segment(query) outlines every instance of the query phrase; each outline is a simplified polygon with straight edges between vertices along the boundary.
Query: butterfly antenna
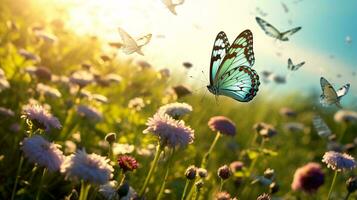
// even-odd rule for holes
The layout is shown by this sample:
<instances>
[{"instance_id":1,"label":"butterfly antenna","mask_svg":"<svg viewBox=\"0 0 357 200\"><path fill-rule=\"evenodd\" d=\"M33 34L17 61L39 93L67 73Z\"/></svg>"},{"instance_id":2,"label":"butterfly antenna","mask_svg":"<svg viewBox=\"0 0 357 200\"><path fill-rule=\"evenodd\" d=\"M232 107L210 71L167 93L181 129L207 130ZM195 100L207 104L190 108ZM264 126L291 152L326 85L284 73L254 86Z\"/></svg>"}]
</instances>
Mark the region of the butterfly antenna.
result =
<instances>
[{"instance_id":1,"label":"butterfly antenna","mask_svg":"<svg viewBox=\"0 0 357 200\"><path fill-rule=\"evenodd\" d=\"M206 83L206 81L204 80L194 78L191 74L189 77L195 80L197 80L203 83Z\"/></svg>"},{"instance_id":2,"label":"butterfly antenna","mask_svg":"<svg viewBox=\"0 0 357 200\"><path fill-rule=\"evenodd\" d=\"M209 82L203 70L201 72L207 82Z\"/></svg>"}]
</instances>

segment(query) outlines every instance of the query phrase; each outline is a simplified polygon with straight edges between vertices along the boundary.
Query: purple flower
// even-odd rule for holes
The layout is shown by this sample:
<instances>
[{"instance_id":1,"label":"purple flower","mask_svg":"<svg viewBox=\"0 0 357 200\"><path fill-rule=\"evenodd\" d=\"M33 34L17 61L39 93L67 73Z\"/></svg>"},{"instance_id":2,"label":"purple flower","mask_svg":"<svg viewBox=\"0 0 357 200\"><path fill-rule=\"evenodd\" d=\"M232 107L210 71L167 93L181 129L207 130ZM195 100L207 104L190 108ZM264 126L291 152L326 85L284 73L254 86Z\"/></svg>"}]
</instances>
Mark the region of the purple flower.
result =
<instances>
[{"instance_id":1,"label":"purple flower","mask_svg":"<svg viewBox=\"0 0 357 200\"><path fill-rule=\"evenodd\" d=\"M88 106L83 105L79 105L78 107L77 105L77 110L78 114L88 119L96 122L101 121L103 117L102 118L102 113L99 112L96 108Z\"/></svg>"},{"instance_id":2,"label":"purple flower","mask_svg":"<svg viewBox=\"0 0 357 200\"><path fill-rule=\"evenodd\" d=\"M324 175L321 169L321 166L317 163L316 163L311 162L297 169L295 172L293 181L291 185L291 188L296 191L297 190L301 190L307 193L311 193L316 192L319 187L324 183Z\"/></svg>"},{"instance_id":3,"label":"purple flower","mask_svg":"<svg viewBox=\"0 0 357 200\"><path fill-rule=\"evenodd\" d=\"M169 115L160 113L156 113L153 117L149 119L147 123L148 127L144 132L145 133L152 133L158 137L162 145L167 145L170 147L180 146L181 147L185 146L193 142L194 138L194 130L193 130L189 127L185 125L184 121L180 120L175 120L171 117Z\"/></svg>"},{"instance_id":4,"label":"purple flower","mask_svg":"<svg viewBox=\"0 0 357 200\"><path fill-rule=\"evenodd\" d=\"M22 117L27 119L31 121L36 127L37 128L43 129L47 132L48 132L53 128L59 129L62 127L58 119L51 114L48 110L43 107L39 105L33 105L29 104L29 105L24 106L23 113L24 113Z\"/></svg>"},{"instance_id":5,"label":"purple flower","mask_svg":"<svg viewBox=\"0 0 357 200\"><path fill-rule=\"evenodd\" d=\"M340 153L333 151L329 151L325 153L323 157L322 162L326 163L328 167L334 170L340 171L345 170L350 170L356 167L356 163L353 157L345 153Z\"/></svg>"},{"instance_id":6,"label":"purple flower","mask_svg":"<svg viewBox=\"0 0 357 200\"><path fill-rule=\"evenodd\" d=\"M226 117L222 116L217 116L210 118L210 119L208 123L209 128L213 131L219 132L226 135L233 136L236 134L236 127L233 121L232 121Z\"/></svg>"}]
</instances>

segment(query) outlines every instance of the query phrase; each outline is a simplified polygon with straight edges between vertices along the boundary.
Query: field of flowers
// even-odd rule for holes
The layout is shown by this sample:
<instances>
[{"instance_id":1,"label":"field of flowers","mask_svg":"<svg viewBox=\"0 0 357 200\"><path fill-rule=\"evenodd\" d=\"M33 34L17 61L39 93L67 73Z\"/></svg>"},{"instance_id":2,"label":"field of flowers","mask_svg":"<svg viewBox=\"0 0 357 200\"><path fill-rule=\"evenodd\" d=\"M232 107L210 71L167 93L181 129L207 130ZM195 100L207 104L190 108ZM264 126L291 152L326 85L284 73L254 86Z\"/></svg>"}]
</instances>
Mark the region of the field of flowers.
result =
<instances>
[{"instance_id":1,"label":"field of flowers","mask_svg":"<svg viewBox=\"0 0 357 200\"><path fill-rule=\"evenodd\" d=\"M354 174L357 139L355 139L357 117L354 111L322 108L318 103L318 95L302 96L298 94L287 94L279 99L258 98L248 104L240 103L227 98L220 98L218 103L211 97L203 97L179 81L184 74L179 74L172 78L167 70L158 70L145 61L138 62L124 58L119 58L101 51L101 41L94 37L78 37L65 28L60 20L44 21L41 16L33 15L34 10L20 10L15 2L7 1L0 6L0 125L0 199L214 199L238 199L243 200L262 199L356 199L357 179ZM312 125L315 116L321 116L333 133L324 135ZM26 1L16 1L25 5Z\"/></svg>"}]
</instances>

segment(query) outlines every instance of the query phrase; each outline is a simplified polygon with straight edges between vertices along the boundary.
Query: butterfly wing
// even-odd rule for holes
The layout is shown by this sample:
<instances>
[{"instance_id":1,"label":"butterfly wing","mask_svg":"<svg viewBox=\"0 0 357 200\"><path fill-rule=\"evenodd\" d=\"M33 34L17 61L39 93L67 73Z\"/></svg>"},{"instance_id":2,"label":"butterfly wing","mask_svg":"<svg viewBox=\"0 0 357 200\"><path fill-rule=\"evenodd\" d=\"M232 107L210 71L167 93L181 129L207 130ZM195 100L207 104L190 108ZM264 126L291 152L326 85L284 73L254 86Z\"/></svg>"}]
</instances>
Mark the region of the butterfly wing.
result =
<instances>
[{"instance_id":1,"label":"butterfly wing","mask_svg":"<svg viewBox=\"0 0 357 200\"><path fill-rule=\"evenodd\" d=\"M327 137L331 135L332 133L330 129L324 121L319 115L315 115L313 118L312 122L315 129L319 136L323 137Z\"/></svg>"},{"instance_id":2,"label":"butterfly wing","mask_svg":"<svg viewBox=\"0 0 357 200\"><path fill-rule=\"evenodd\" d=\"M350 86L350 84L347 84L343 86L338 90L337 89L336 95L337 93L338 99L339 99L346 95L348 93Z\"/></svg>"},{"instance_id":3,"label":"butterfly wing","mask_svg":"<svg viewBox=\"0 0 357 200\"><path fill-rule=\"evenodd\" d=\"M124 45L123 51L128 54L130 54L138 50L139 50L139 48L136 42L124 29L120 28L118 28L119 33L121 38Z\"/></svg>"},{"instance_id":4,"label":"butterfly wing","mask_svg":"<svg viewBox=\"0 0 357 200\"><path fill-rule=\"evenodd\" d=\"M281 34L278 29L277 29L273 26L264 20L258 17L256 17L256 20L258 24L268 36L275 38L280 38Z\"/></svg>"},{"instance_id":5,"label":"butterfly wing","mask_svg":"<svg viewBox=\"0 0 357 200\"><path fill-rule=\"evenodd\" d=\"M297 27L292 29L291 29L282 33L283 37L288 37L292 35L302 29L300 28L302 27Z\"/></svg>"},{"instance_id":6,"label":"butterfly wing","mask_svg":"<svg viewBox=\"0 0 357 200\"><path fill-rule=\"evenodd\" d=\"M337 102L338 102L338 97L336 92L332 85L324 78L322 77L320 78L320 82L323 94L320 96L320 102L325 106L333 104Z\"/></svg>"},{"instance_id":7,"label":"butterfly wing","mask_svg":"<svg viewBox=\"0 0 357 200\"><path fill-rule=\"evenodd\" d=\"M289 57L288 62L288 69L293 71L294 70L294 66L291 59Z\"/></svg>"},{"instance_id":8,"label":"butterfly wing","mask_svg":"<svg viewBox=\"0 0 357 200\"><path fill-rule=\"evenodd\" d=\"M150 42L152 37L152 34L148 34L144 36L137 39L136 42L139 47L144 46Z\"/></svg>"},{"instance_id":9,"label":"butterfly wing","mask_svg":"<svg viewBox=\"0 0 357 200\"><path fill-rule=\"evenodd\" d=\"M300 64L295 65L295 72L297 70L305 64L304 60L303 62L299 63Z\"/></svg>"},{"instance_id":10,"label":"butterfly wing","mask_svg":"<svg viewBox=\"0 0 357 200\"><path fill-rule=\"evenodd\" d=\"M214 79L214 85L216 85L218 89L218 93L232 98L239 101L243 102L247 102L253 99L256 94L258 90L259 83L259 77L255 70L251 68L255 61L253 49L253 36L251 30L245 30L240 34L229 48L227 53L223 59L223 60Z\"/></svg>"},{"instance_id":11,"label":"butterfly wing","mask_svg":"<svg viewBox=\"0 0 357 200\"><path fill-rule=\"evenodd\" d=\"M230 45L226 35L223 31L222 31L217 34L212 51L211 57L210 68L210 84L213 85L214 77L215 79L218 70L228 50Z\"/></svg>"}]
</instances>

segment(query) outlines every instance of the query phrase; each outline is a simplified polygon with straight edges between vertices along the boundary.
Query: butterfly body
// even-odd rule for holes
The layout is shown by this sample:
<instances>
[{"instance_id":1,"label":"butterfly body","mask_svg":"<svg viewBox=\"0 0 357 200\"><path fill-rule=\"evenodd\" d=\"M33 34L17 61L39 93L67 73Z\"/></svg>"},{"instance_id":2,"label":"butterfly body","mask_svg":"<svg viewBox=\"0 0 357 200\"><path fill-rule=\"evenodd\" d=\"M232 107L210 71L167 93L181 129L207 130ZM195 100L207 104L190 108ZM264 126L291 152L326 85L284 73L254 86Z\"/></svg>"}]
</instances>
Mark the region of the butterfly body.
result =
<instances>
[{"instance_id":1,"label":"butterfly body","mask_svg":"<svg viewBox=\"0 0 357 200\"><path fill-rule=\"evenodd\" d=\"M342 108L342 107L340 104L340 102L341 98L347 94L350 86L350 84L347 84L343 86L338 90L336 91L333 87L325 78L321 77L320 80L321 87L323 92L320 96L320 103L324 106L329 106L335 104L337 107Z\"/></svg>"},{"instance_id":2,"label":"butterfly body","mask_svg":"<svg viewBox=\"0 0 357 200\"><path fill-rule=\"evenodd\" d=\"M217 96L221 95L229 97L241 102L247 102L253 99L257 92L260 84L258 75L255 70L251 68L255 61L253 49L253 37L250 30L245 30L235 40L232 45L230 45L225 33L221 32L217 35L212 52L210 71L210 84L206 87L211 93Z\"/></svg>"}]
</instances>

